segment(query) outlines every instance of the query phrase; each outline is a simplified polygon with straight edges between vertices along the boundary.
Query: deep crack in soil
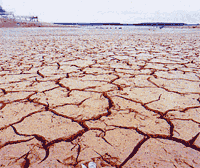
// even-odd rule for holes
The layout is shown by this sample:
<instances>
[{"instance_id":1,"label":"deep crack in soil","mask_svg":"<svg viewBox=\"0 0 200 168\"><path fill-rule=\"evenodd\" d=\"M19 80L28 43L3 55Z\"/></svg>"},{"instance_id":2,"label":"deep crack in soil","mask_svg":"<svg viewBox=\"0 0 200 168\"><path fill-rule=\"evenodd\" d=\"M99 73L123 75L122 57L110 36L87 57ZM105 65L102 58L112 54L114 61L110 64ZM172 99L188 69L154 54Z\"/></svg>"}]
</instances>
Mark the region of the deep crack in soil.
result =
<instances>
[{"instance_id":1,"label":"deep crack in soil","mask_svg":"<svg viewBox=\"0 0 200 168\"><path fill-rule=\"evenodd\" d=\"M199 32L181 32L173 33L148 31L140 33L124 30L99 30L76 28L67 30L62 28L58 30L34 29L28 30L15 29L19 34L9 34L11 29L1 29L0 34L4 34L0 40L0 135L0 167L40 168L45 167L81 167L81 164L87 165L92 161L96 163L98 168L103 167L115 167L119 168L142 167L200 167L200 59L199 55L200 41Z\"/></svg>"}]
</instances>

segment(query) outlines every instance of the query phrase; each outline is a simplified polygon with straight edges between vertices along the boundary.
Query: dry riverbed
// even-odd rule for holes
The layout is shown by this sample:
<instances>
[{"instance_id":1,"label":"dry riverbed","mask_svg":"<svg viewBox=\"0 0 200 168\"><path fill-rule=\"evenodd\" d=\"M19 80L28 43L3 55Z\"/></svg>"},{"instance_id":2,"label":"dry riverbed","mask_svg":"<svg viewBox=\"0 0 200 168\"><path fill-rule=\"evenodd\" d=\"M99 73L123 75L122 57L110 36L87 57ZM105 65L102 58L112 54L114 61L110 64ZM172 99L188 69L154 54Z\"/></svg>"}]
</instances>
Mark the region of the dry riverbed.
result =
<instances>
[{"instance_id":1,"label":"dry riverbed","mask_svg":"<svg viewBox=\"0 0 200 168\"><path fill-rule=\"evenodd\" d=\"M103 167L107 168L116 167L130 168L153 167L200 167L200 55L200 33L196 32L184 32L168 33L163 30L135 33L134 31L118 30L46 28L15 29L9 28L0 30L0 147L0 167L13 168L23 167L38 168L47 167L51 168L80 167L82 163L87 166L90 161L96 162L98 168Z\"/></svg>"}]
</instances>

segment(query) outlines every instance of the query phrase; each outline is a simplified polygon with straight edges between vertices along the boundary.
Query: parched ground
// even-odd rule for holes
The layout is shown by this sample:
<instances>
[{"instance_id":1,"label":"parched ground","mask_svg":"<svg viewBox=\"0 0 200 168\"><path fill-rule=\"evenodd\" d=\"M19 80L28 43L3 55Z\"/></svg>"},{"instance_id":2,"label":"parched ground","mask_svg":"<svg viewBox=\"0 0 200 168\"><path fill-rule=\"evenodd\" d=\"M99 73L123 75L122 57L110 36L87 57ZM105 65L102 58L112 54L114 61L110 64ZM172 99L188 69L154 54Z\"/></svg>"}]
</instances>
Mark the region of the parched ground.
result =
<instances>
[{"instance_id":1,"label":"parched ground","mask_svg":"<svg viewBox=\"0 0 200 168\"><path fill-rule=\"evenodd\" d=\"M81 164L87 165L91 161L95 162L98 168L103 167L107 168L116 167L130 168L153 167L168 168L175 167L179 168L200 167L200 48L200 32L168 33L163 29L159 32L150 30L146 33L122 30L68 29L9 29L0 29L0 146L0 167L13 168L41 168L46 167L50 168L81 167Z\"/></svg>"}]
</instances>

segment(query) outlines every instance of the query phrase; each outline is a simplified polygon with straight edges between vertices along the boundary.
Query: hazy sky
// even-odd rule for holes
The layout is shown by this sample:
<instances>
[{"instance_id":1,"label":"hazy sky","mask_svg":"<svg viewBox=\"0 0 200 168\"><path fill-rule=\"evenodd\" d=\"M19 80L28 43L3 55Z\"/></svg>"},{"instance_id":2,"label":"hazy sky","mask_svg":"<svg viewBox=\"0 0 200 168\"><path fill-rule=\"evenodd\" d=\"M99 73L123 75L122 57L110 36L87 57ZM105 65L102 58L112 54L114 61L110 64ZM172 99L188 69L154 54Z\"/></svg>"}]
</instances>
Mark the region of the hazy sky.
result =
<instances>
[{"instance_id":1,"label":"hazy sky","mask_svg":"<svg viewBox=\"0 0 200 168\"><path fill-rule=\"evenodd\" d=\"M16 15L34 15L38 16L40 21L49 22L107 22L130 23L153 22L173 22L196 23L200 23L200 0L135 0L0 0L0 5L6 10L10 12L12 11Z\"/></svg>"}]
</instances>

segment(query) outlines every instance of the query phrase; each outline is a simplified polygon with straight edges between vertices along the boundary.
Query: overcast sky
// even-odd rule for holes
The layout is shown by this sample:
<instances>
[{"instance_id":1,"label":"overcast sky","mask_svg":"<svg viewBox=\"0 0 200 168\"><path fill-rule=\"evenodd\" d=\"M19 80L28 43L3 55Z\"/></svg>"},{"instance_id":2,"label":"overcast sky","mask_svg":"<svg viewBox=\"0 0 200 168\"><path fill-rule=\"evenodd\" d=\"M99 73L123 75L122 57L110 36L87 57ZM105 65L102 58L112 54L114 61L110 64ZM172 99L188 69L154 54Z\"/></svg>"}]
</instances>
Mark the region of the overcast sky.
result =
<instances>
[{"instance_id":1,"label":"overcast sky","mask_svg":"<svg viewBox=\"0 0 200 168\"><path fill-rule=\"evenodd\" d=\"M196 23L200 23L200 0L0 0L0 4L6 11L10 12L12 11L16 15L34 15L38 16L40 21L47 22L106 22L129 23L154 22L173 22Z\"/></svg>"}]
</instances>

